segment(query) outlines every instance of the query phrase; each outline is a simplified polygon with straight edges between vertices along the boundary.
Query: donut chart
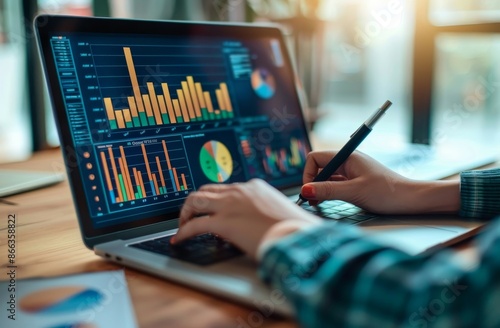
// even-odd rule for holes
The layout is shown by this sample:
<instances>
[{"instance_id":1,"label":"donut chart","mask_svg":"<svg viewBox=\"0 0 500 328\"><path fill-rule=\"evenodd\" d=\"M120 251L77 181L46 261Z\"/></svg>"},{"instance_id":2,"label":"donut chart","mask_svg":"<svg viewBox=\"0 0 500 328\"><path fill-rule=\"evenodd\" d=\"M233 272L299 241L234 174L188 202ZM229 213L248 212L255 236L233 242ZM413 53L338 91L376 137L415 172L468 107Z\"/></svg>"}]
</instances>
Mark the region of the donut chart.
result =
<instances>
[{"instance_id":1,"label":"donut chart","mask_svg":"<svg viewBox=\"0 0 500 328\"><path fill-rule=\"evenodd\" d=\"M205 143L201 148L199 157L200 165L204 174L211 182L221 183L227 181L230 177L233 171L233 162L232 157L227 147L222 142L214 140L212 140Z\"/></svg>"},{"instance_id":2,"label":"donut chart","mask_svg":"<svg viewBox=\"0 0 500 328\"><path fill-rule=\"evenodd\" d=\"M104 299L104 295L96 290L81 286L64 286L60 287L56 287L43 289L29 294L21 298L19 305L20 309L25 312L35 314L64 314L91 309L99 305Z\"/></svg>"},{"instance_id":3,"label":"donut chart","mask_svg":"<svg viewBox=\"0 0 500 328\"><path fill-rule=\"evenodd\" d=\"M257 68L252 72L251 77L251 83L252 87L255 92L260 98L267 99L271 98L274 94L276 89L276 84L274 76L266 69L261 68Z\"/></svg>"}]
</instances>

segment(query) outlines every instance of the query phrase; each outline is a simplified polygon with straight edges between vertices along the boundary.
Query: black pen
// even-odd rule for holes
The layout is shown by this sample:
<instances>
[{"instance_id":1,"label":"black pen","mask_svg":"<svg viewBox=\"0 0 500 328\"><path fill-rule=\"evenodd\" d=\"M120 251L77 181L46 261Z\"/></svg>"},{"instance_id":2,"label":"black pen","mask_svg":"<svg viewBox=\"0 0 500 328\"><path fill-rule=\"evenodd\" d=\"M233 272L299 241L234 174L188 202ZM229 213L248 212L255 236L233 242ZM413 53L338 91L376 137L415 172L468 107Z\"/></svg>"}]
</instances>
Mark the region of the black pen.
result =
<instances>
[{"instance_id":1,"label":"black pen","mask_svg":"<svg viewBox=\"0 0 500 328\"><path fill-rule=\"evenodd\" d=\"M327 181L335 172L347 159L368 135L372 130L377 121L384 115L386 111L393 103L388 100L367 120L351 135L349 140L333 158L320 172L314 179L313 182ZM299 198L296 203L296 204L300 205L309 200L299 194Z\"/></svg>"}]
</instances>

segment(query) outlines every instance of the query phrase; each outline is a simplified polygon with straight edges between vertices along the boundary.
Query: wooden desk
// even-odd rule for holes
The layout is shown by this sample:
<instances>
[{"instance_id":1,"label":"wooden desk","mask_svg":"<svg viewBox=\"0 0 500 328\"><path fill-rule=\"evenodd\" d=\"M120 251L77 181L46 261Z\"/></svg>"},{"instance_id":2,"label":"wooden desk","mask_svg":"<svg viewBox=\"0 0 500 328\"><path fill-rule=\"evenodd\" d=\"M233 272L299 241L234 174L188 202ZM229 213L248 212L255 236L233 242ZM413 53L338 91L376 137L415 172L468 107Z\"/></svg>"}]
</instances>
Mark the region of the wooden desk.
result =
<instances>
[{"instance_id":1,"label":"wooden desk","mask_svg":"<svg viewBox=\"0 0 500 328\"><path fill-rule=\"evenodd\" d=\"M181 327L212 328L247 327L241 323L247 323L255 310L208 294L105 261L86 248L82 243L68 182L66 181L57 185L5 198L16 205L0 204L0 239L2 275L1 280L5 278L7 255L6 236L7 216L15 213L17 217L16 250L17 278L44 277L87 272L124 269L137 319L140 327ZM49 171L62 171L64 167L60 150L38 153L26 162L4 165L0 165L3 168ZM260 327L270 327L281 328L298 326L291 321L278 317L266 318Z\"/></svg>"}]
</instances>

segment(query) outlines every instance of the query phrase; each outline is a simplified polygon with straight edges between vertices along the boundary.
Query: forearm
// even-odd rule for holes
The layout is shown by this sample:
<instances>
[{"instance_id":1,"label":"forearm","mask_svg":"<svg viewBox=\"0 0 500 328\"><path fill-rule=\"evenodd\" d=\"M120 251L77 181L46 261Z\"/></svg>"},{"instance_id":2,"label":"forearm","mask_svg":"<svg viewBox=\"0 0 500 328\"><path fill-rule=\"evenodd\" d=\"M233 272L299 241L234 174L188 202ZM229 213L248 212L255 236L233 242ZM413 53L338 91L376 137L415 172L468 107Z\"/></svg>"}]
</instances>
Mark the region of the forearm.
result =
<instances>
[{"instance_id":1,"label":"forearm","mask_svg":"<svg viewBox=\"0 0 500 328\"><path fill-rule=\"evenodd\" d=\"M440 181L433 181L429 182L421 181L410 181L403 185L400 191L408 196L408 213L460 213L461 216L468 217L473 217L490 218L500 214L500 169L496 169L468 171L460 173L460 180Z\"/></svg>"},{"instance_id":2,"label":"forearm","mask_svg":"<svg viewBox=\"0 0 500 328\"><path fill-rule=\"evenodd\" d=\"M496 277L500 271L500 262L497 255L500 250L500 225L496 224L480 241L478 268L469 268L457 261L452 252L446 250L431 256L413 257L372 240L356 228L325 224L319 228L294 234L273 245L265 254L262 260L260 272L264 280L283 293L296 310L301 326L314 328L328 326L342 327L409 326L443 325L452 321L456 327L481 326L494 326L488 319L495 310L488 301L500 284ZM434 312L439 309L439 316Z\"/></svg>"},{"instance_id":3,"label":"forearm","mask_svg":"<svg viewBox=\"0 0 500 328\"><path fill-rule=\"evenodd\" d=\"M458 213L460 208L460 181L456 180L452 180L448 181L434 181L430 182L424 181L413 181L411 187L414 191L414 198L408 201L414 207L412 212L417 213Z\"/></svg>"}]
</instances>

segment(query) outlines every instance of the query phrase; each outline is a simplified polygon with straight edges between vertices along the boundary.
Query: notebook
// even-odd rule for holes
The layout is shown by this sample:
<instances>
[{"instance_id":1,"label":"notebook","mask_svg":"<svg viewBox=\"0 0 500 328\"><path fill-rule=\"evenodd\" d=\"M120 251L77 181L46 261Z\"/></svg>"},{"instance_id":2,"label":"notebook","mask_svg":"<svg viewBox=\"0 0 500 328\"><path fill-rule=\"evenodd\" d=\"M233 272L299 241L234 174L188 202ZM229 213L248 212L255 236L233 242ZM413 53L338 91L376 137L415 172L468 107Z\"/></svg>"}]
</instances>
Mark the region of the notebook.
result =
<instances>
[{"instance_id":1,"label":"notebook","mask_svg":"<svg viewBox=\"0 0 500 328\"><path fill-rule=\"evenodd\" d=\"M109 260L260 308L265 305L282 314L293 315L293 311L283 298L274 297L271 290L257 279L255 264L231 245L211 235L198 236L180 249L172 249L167 240L176 232L179 210L189 193L205 184L242 182L254 178L263 179L295 201L302 182L302 175L307 153L311 150L294 73L281 30L275 26L190 22L176 22L54 16L38 16L34 23L43 65L57 123L83 242L98 255ZM329 220L343 220L347 216L347 222L384 234L384 239L415 254L462 239L474 232L482 223L453 217L376 217L344 202L330 201L317 208L306 208L319 215L330 214Z\"/></svg>"},{"instance_id":2,"label":"notebook","mask_svg":"<svg viewBox=\"0 0 500 328\"><path fill-rule=\"evenodd\" d=\"M0 172L0 197L4 197L23 192L36 189L55 184L64 180L64 176L60 173L31 171L9 170L2 169Z\"/></svg>"}]
</instances>

